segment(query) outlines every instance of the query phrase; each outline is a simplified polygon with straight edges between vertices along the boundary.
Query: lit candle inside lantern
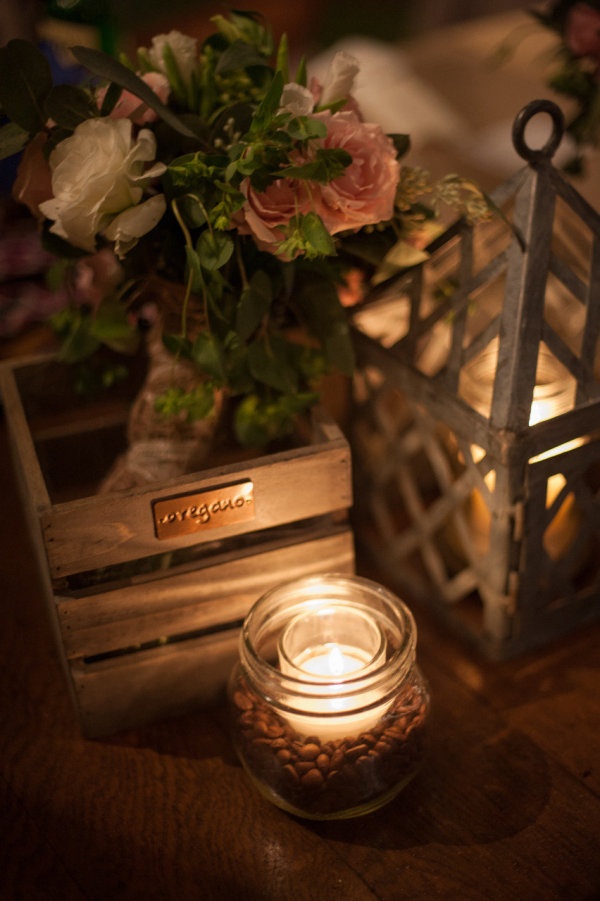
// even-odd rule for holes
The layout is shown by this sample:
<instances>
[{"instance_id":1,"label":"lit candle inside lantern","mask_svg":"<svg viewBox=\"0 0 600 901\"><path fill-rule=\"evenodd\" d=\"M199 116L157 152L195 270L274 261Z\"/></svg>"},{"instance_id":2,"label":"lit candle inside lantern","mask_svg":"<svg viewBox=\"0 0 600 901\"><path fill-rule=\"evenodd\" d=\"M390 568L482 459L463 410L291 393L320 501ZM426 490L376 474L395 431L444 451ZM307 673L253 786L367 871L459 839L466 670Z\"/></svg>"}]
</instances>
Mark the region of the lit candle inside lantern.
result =
<instances>
[{"instance_id":1,"label":"lit candle inside lantern","mask_svg":"<svg viewBox=\"0 0 600 901\"><path fill-rule=\"evenodd\" d=\"M345 602L328 603L324 601L293 618L282 633L278 648L280 669L287 676L292 677L301 688L302 710L296 708L286 717L299 734L317 736L324 741L357 735L372 728L388 707L389 700L384 702L376 689L360 692L360 702L353 696L353 687L380 667L386 660L386 639L376 619L356 605Z\"/></svg>"},{"instance_id":2,"label":"lit candle inside lantern","mask_svg":"<svg viewBox=\"0 0 600 901\"><path fill-rule=\"evenodd\" d=\"M558 365L543 348L540 353L539 381L534 387L528 425L532 426L561 414L573 406L575 386L573 380L560 373ZM476 361L464 383L465 397L484 416L490 416L493 383L497 360L497 348L486 352ZM546 530L545 539L546 548L552 557L557 558L570 546L577 532L578 519L574 514L574 496L569 494ZM471 521L475 527L474 540L479 552L487 552L488 548L491 517L490 511L479 490L475 488L471 497ZM566 482L561 472L548 476L545 508L549 509ZM530 458L534 462L571 450L582 443L582 439L575 439ZM483 477L489 491L494 492L496 473L492 470ZM471 451L474 462L478 462L486 452L476 445L471 445Z\"/></svg>"}]
</instances>

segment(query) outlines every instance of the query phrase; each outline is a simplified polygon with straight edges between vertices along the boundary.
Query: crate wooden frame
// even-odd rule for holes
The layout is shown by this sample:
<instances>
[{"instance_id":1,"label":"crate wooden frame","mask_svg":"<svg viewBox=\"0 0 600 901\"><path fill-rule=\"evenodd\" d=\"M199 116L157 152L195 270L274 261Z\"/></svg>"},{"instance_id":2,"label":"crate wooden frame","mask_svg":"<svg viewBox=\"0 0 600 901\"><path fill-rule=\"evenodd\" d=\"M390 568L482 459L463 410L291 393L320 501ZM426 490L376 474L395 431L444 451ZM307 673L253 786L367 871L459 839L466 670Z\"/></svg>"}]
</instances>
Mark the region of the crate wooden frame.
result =
<instances>
[{"instance_id":1,"label":"crate wooden frame","mask_svg":"<svg viewBox=\"0 0 600 901\"><path fill-rule=\"evenodd\" d=\"M268 587L308 573L331 571L354 572L353 535L347 519L352 500L351 461L348 443L331 417L321 407L313 413L311 441L296 448L210 468L141 489L80 496L65 500L52 498L40 451L50 441L65 449L79 436L102 448L101 436L111 429L124 427L130 400L90 407L81 414L43 418L41 425L28 415L28 391L35 391L59 366L50 355L6 362L0 366L0 387L15 471L26 510L56 644L82 730L89 737L106 735L221 700L227 677L237 653L240 624L251 606ZM243 479L253 480L256 516L250 521L221 525L201 534L188 534L161 541L156 536L152 504L161 498L203 491ZM147 565L156 559L162 562L167 551L179 556L175 565L160 569Z\"/></svg>"},{"instance_id":2,"label":"crate wooden frame","mask_svg":"<svg viewBox=\"0 0 600 901\"><path fill-rule=\"evenodd\" d=\"M528 164L495 192L496 203L512 217L512 232L499 220L481 227L458 222L432 244L430 259L375 291L355 317L354 337L358 361L351 445L357 486L354 518L357 540L399 592L428 606L446 625L485 655L499 660L542 645L600 617L600 216L550 162L562 135L561 111L545 100L528 105L515 120L514 144ZM573 381L574 397L571 408L547 420L529 425L539 352L542 343ZM475 409L460 389L463 369L495 341L497 360L488 416ZM577 346L565 340L567 311L546 308L546 293L550 278L570 300L583 320ZM568 218L568 240L577 243L579 229L589 247L586 279L574 270L574 256L555 237L559 213ZM545 147L532 152L522 137L528 120L542 110L552 116L554 129ZM476 520L466 514L476 492L489 517L489 543L482 549ZM570 509L572 536L559 553L552 549L549 537ZM557 475L564 485L551 504L546 503L549 481ZM489 229L506 232L504 248L480 236ZM492 298L493 316L481 316L486 295ZM394 311L387 332L381 321L382 309ZM493 490L485 480L488 472L496 477Z\"/></svg>"}]
</instances>

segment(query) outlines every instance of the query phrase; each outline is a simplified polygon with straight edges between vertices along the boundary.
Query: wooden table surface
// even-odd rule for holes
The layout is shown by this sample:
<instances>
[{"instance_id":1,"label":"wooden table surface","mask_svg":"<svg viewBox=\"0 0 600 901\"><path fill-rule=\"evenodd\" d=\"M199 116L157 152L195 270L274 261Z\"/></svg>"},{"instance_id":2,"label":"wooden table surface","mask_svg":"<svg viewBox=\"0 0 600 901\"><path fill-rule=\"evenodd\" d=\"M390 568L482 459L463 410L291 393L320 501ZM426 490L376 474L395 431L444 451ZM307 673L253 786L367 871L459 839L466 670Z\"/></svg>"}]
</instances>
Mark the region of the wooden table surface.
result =
<instances>
[{"instance_id":1,"label":"wooden table surface","mask_svg":"<svg viewBox=\"0 0 600 901\"><path fill-rule=\"evenodd\" d=\"M316 823L293 818L264 801L250 785L232 750L223 706L99 740L82 738L58 661L7 452L4 428L0 430L0 901L157 900L164 901L286 901L440 899L447 901L590 901L600 897L600 626L576 633L543 650L500 665L477 660L416 608L420 661L434 700L429 754L419 775L394 802L376 813L351 821ZM417 46L415 60L437 66L438 86L451 91L442 55L448 42ZM472 67L474 58L456 43L450 57Z\"/></svg>"},{"instance_id":2,"label":"wooden table surface","mask_svg":"<svg viewBox=\"0 0 600 901\"><path fill-rule=\"evenodd\" d=\"M231 898L255 901L445 899L500 901L589 901L600 896L600 696L598 627L572 636L542 651L509 663L491 664L475 660L417 610L419 657L434 697L430 751L421 772L396 800L378 812L356 820L320 823L292 818L264 800L249 783L231 748L223 706L98 740L83 739L74 716L54 645L9 459L3 425L0 435L0 594L0 900L7 901L154 899L162 901L219 901Z\"/></svg>"}]
</instances>

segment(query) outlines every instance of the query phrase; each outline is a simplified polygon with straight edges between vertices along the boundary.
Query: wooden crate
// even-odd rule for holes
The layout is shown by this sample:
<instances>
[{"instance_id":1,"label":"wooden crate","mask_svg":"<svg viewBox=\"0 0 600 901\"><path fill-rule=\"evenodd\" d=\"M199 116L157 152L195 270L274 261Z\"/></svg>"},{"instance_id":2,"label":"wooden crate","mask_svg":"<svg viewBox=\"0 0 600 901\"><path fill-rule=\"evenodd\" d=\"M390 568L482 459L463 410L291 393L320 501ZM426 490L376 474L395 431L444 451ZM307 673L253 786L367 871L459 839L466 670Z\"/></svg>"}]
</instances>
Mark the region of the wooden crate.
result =
<instances>
[{"instance_id":1,"label":"wooden crate","mask_svg":"<svg viewBox=\"0 0 600 901\"><path fill-rule=\"evenodd\" d=\"M85 735L100 736L215 702L221 698L227 675L236 656L240 624L251 605L268 587L313 571L354 571L353 539L346 515L351 504L351 461L347 442L329 415L321 409L313 414L310 441L288 450L218 466L141 489L98 495L93 490L125 441L125 423L132 395L126 390L108 400L82 404L70 396L64 368L48 357L4 363L0 368L0 384L14 462L43 579L50 617L79 719ZM245 511L233 521L220 522L220 510L238 505ZM203 504L213 510L208 527L198 512ZM194 528L183 530L180 522L193 516Z\"/></svg>"}]
</instances>

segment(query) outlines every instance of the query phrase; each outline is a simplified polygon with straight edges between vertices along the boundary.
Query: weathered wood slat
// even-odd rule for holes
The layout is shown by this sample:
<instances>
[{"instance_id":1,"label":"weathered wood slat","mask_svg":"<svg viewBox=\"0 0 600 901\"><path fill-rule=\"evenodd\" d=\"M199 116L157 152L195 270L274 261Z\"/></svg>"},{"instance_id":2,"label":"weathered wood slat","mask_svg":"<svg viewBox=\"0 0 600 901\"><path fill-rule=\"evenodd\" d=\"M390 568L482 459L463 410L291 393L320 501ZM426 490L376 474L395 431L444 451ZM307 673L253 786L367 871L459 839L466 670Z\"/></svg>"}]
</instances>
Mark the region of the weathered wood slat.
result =
<instances>
[{"instance_id":1,"label":"weathered wood slat","mask_svg":"<svg viewBox=\"0 0 600 901\"><path fill-rule=\"evenodd\" d=\"M174 716L211 705L223 697L228 676L237 656L239 629L231 629L215 634L112 659L88 666L82 664L73 670L73 679L79 702L79 712L82 731L87 737L101 737L167 717Z\"/></svg>"},{"instance_id":2,"label":"weathered wood slat","mask_svg":"<svg viewBox=\"0 0 600 901\"><path fill-rule=\"evenodd\" d=\"M222 555L217 561L196 571L171 574L148 582L80 598L57 598L56 606L62 633L65 653L69 659L101 654L157 639L221 626L243 619L252 604L267 590L280 582L313 572L338 571L351 572L353 568L353 548L351 530L345 527L332 534L282 547L261 548L251 556L239 557L233 552Z\"/></svg>"},{"instance_id":3,"label":"weathered wood slat","mask_svg":"<svg viewBox=\"0 0 600 901\"><path fill-rule=\"evenodd\" d=\"M133 492L92 497L53 506L41 515L51 574L54 578L136 559L207 541L213 541L305 519L348 507L352 498L349 474L349 452L344 443L332 442L333 447L321 444L256 459L249 465L236 464L212 469L161 486ZM155 535L152 501L180 494L197 493L215 487L233 483L242 478L251 480L254 486L255 518L247 522L215 527L203 533L198 531L167 541L159 541ZM290 495L291 485L302 488Z\"/></svg>"}]
</instances>

